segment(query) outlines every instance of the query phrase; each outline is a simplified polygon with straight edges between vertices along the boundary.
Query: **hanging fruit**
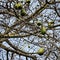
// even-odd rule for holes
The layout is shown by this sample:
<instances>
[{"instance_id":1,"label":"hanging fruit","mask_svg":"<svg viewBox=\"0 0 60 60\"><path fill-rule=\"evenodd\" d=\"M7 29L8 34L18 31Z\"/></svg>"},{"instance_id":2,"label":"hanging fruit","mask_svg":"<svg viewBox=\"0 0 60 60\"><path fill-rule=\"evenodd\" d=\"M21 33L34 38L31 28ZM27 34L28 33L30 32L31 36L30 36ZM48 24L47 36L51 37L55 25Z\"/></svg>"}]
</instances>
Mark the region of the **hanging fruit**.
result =
<instances>
[{"instance_id":1,"label":"hanging fruit","mask_svg":"<svg viewBox=\"0 0 60 60\"><path fill-rule=\"evenodd\" d=\"M15 9L22 9L22 4L21 3L17 3L14 5Z\"/></svg>"},{"instance_id":2,"label":"hanging fruit","mask_svg":"<svg viewBox=\"0 0 60 60\"><path fill-rule=\"evenodd\" d=\"M26 14L26 13L25 9L22 9L21 12L21 16L25 16Z\"/></svg>"},{"instance_id":3,"label":"hanging fruit","mask_svg":"<svg viewBox=\"0 0 60 60\"><path fill-rule=\"evenodd\" d=\"M40 48L37 52L37 54L42 55L43 55L45 51L44 48Z\"/></svg>"},{"instance_id":4,"label":"hanging fruit","mask_svg":"<svg viewBox=\"0 0 60 60\"><path fill-rule=\"evenodd\" d=\"M26 0L26 4L27 2L29 5L30 1L31 0Z\"/></svg>"},{"instance_id":5,"label":"hanging fruit","mask_svg":"<svg viewBox=\"0 0 60 60\"><path fill-rule=\"evenodd\" d=\"M44 34L42 35L46 34L46 27L44 26L42 27L41 28L41 34Z\"/></svg>"},{"instance_id":6,"label":"hanging fruit","mask_svg":"<svg viewBox=\"0 0 60 60\"><path fill-rule=\"evenodd\" d=\"M48 22L48 26L49 28L53 26L54 22L53 21L49 21L51 22Z\"/></svg>"}]
</instances>

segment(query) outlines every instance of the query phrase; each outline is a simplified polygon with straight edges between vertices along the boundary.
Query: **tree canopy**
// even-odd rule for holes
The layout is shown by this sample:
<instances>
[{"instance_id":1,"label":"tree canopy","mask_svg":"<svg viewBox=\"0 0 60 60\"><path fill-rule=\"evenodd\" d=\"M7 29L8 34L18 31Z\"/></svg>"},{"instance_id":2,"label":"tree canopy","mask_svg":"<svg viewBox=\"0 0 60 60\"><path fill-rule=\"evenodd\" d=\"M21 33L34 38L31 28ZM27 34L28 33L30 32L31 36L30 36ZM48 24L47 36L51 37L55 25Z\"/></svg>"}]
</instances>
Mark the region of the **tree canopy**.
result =
<instances>
[{"instance_id":1,"label":"tree canopy","mask_svg":"<svg viewBox=\"0 0 60 60\"><path fill-rule=\"evenodd\" d=\"M0 56L1 54L0 60L55 60L59 59L60 53L60 0L0 0Z\"/></svg>"}]
</instances>

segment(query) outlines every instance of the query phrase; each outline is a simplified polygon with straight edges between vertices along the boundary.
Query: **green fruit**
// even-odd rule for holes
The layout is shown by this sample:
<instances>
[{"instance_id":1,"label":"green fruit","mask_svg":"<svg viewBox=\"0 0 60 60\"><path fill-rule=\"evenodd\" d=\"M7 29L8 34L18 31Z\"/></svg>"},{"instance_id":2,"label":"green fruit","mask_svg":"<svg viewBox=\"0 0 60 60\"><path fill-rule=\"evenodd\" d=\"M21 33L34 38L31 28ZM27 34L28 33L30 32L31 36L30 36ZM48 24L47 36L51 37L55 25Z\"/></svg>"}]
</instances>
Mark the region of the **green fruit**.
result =
<instances>
[{"instance_id":1,"label":"green fruit","mask_svg":"<svg viewBox=\"0 0 60 60\"><path fill-rule=\"evenodd\" d=\"M40 26L41 24L40 20L39 22L38 20L37 25Z\"/></svg>"},{"instance_id":2,"label":"green fruit","mask_svg":"<svg viewBox=\"0 0 60 60\"><path fill-rule=\"evenodd\" d=\"M22 9L22 4L20 3L16 3L14 7L16 8L14 9Z\"/></svg>"},{"instance_id":3,"label":"green fruit","mask_svg":"<svg viewBox=\"0 0 60 60\"><path fill-rule=\"evenodd\" d=\"M21 16L25 16L26 14L26 12L23 8L21 11Z\"/></svg>"},{"instance_id":4,"label":"green fruit","mask_svg":"<svg viewBox=\"0 0 60 60\"><path fill-rule=\"evenodd\" d=\"M51 27L51 23L49 21L48 26L49 27Z\"/></svg>"},{"instance_id":5,"label":"green fruit","mask_svg":"<svg viewBox=\"0 0 60 60\"><path fill-rule=\"evenodd\" d=\"M52 27L54 23L53 21L49 22L48 23L48 27Z\"/></svg>"},{"instance_id":6,"label":"green fruit","mask_svg":"<svg viewBox=\"0 0 60 60\"><path fill-rule=\"evenodd\" d=\"M51 24L54 24L54 21L51 21Z\"/></svg>"},{"instance_id":7,"label":"green fruit","mask_svg":"<svg viewBox=\"0 0 60 60\"><path fill-rule=\"evenodd\" d=\"M43 34L43 36L46 32L46 27L42 26L44 27L41 27L41 34Z\"/></svg>"},{"instance_id":8,"label":"green fruit","mask_svg":"<svg viewBox=\"0 0 60 60\"><path fill-rule=\"evenodd\" d=\"M26 3L30 3L30 0L26 0Z\"/></svg>"},{"instance_id":9,"label":"green fruit","mask_svg":"<svg viewBox=\"0 0 60 60\"><path fill-rule=\"evenodd\" d=\"M43 55L45 51L44 48L40 48L37 52L39 55Z\"/></svg>"}]
</instances>

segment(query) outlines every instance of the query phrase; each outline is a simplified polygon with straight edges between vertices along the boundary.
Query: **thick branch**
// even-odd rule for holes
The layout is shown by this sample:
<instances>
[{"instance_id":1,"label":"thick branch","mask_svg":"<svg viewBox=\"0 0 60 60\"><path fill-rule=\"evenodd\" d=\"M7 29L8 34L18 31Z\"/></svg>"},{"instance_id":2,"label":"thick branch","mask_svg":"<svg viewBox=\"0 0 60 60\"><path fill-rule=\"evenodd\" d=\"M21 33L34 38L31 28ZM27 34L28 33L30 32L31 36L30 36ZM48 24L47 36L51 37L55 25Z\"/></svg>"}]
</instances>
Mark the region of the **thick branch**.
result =
<instances>
[{"instance_id":1,"label":"thick branch","mask_svg":"<svg viewBox=\"0 0 60 60\"><path fill-rule=\"evenodd\" d=\"M36 60L36 58L37 57L33 56L26 54L20 52L16 50L11 50L13 49L8 48L0 43L0 47L6 50L7 51L13 52L20 55L32 58L32 59Z\"/></svg>"}]
</instances>

